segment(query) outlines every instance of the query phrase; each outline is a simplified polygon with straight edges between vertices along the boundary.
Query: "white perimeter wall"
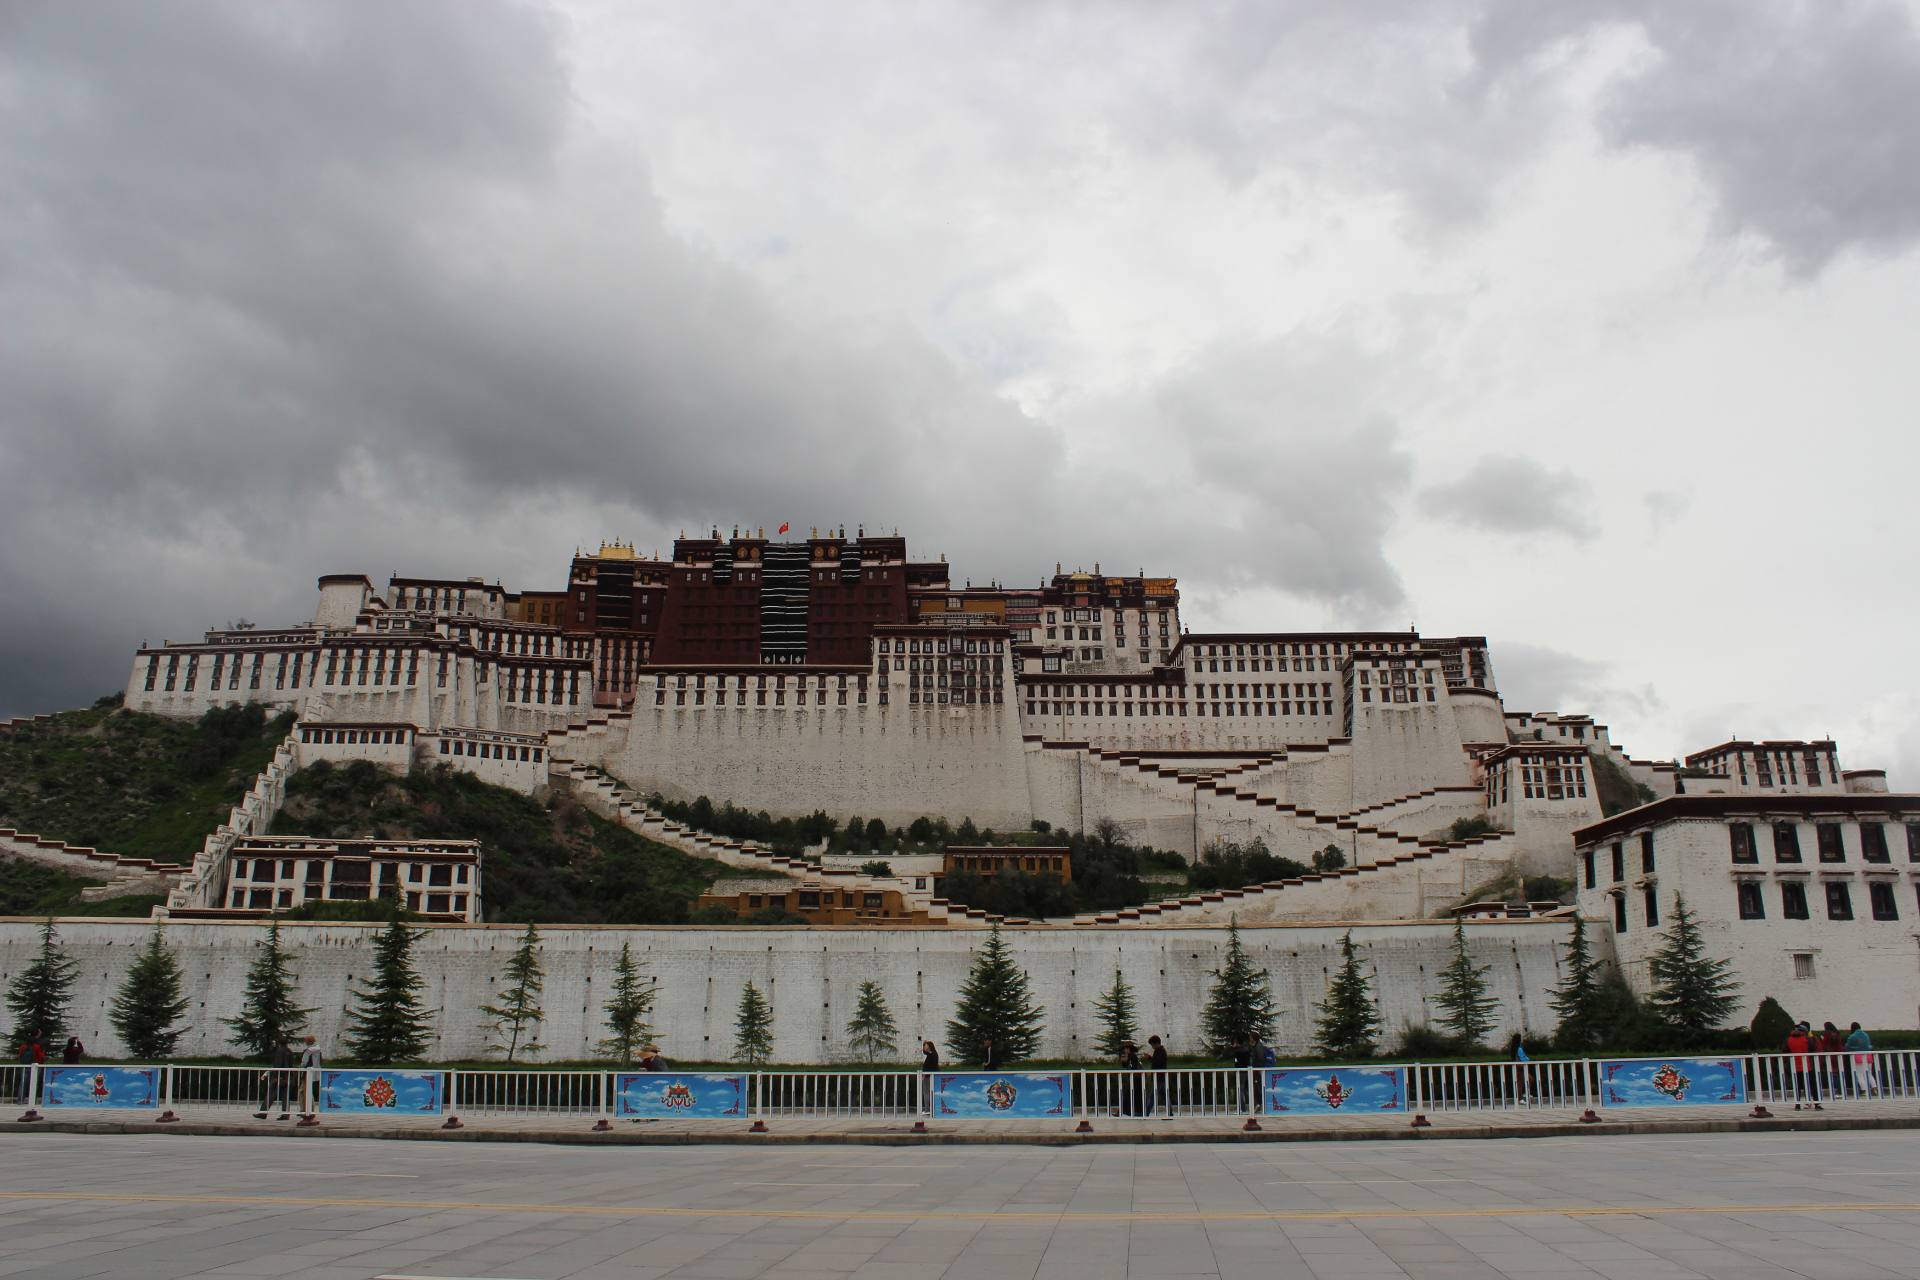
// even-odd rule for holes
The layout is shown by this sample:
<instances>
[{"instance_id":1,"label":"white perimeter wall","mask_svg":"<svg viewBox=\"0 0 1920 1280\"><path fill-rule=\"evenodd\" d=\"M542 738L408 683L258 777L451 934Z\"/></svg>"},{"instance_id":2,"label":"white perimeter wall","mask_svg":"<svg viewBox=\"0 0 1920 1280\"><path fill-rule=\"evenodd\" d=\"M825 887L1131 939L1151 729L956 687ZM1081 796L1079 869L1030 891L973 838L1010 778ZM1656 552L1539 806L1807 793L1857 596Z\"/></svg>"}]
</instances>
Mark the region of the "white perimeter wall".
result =
<instances>
[{"instance_id":1,"label":"white perimeter wall","mask_svg":"<svg viewBox=\"0 0 1920 1280\"><path fill-rule=\"evenodd\" d=\"M863 980L880 982L900 1027L903 1060L922 1035L940 1040L981 931L728 928L555 928L543 930L549 1058L582 1059L604 1033L600 1015L621 943L629 941L644 973L661 983L653 1025L670 1059L724 1059L731 1051L735 1008L744 983L752 979L773 997L777 1060L807 1062L849 1058L844 1032ZM1176 1054L1199 1051L1201 1009L1227 940L1223 926L1152 930L1131 929L1015 930L1006 933L1046 1010L1043 1057L1081 1057L1097 1033L1093 1006L1119 966L1134 987L1143 1033L1161 1033ZM415 951L429 1005L438 1008L436 1059L482 1057L481 1003L492 999L520 926L430 926ZM265 927L240 923L176 923L165 930L186 975L192 1030L180 1047L181 1056L230 1054L221 1020L239 1011L247 966ZM1469 946L1501 1004L1501 1030L1550 1030L1554 1019L1547 999L1569 927L1565 921L1494 921L1467 925ZM1254 960L1270 972L1282 1014L1275 1043L1284 1051L1305 1051L1345 925L1245 927L1241 933ZM1351 925L1390 1028L1432 1018L1430 999L1449 954L1451 925L1436 923ZM365 981L371 969L371 924L286 924L281 936L294 955L301 1004L314 1007L313 1028L327 1053L340 1056L348 983ZM107 1019L108 1003L152 925L145 922L71 920L58 926L68 953L79 961L73 1032L104 1053L123 1053ZM0 920L0 981L10 982L38 950L38 921Z\"/></svg>"}]
</instances>

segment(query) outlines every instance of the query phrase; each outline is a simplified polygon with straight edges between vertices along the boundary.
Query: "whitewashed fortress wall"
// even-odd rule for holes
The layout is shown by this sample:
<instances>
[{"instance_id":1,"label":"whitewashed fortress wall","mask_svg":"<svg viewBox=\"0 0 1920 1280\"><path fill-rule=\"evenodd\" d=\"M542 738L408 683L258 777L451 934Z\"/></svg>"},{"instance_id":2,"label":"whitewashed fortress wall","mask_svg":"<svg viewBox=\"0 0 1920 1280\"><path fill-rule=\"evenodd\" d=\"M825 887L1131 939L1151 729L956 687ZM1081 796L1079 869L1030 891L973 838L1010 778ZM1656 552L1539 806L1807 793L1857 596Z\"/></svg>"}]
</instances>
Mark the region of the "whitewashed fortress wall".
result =
<instances>
[{"instance_id":1,"label":"whitewashed fortress wall","mask_svg":"<svg viewBox=\"0 0 1920 1280\"><path fill-rule=\"evenodd\" d=\"M752 980L773 998L775 1061L851 1060L845 1031L862 981L878 982L899 1025L903 1059L921 1037L941 1042L981 931L742 928L555 928L542 929L548 1020L541 1033L553 1061L594 1057L613 966L623 942L630 942L643 974L660 985L651 1024L669 1059L721 1060L730 1055L737 1002L744 983ZM1143 1031L1162 1034L1176 1054L1200 1050L1200 1014L1227 941L1224 927L1156 929L1011 929L1004 933L1046 1014L1039 1058L1094 1058L1095 1002L1120 970L1134 988ZM1451 954L1449 923L1247 927L1241 932L1253 963L1269 973L1281 1015L1275 1042L1282 1052L1308 1052L1314 1019L1349 926L1380 1001L1389 1039L1408 1024L1432 1021L1439 974ZM415 953L437 1040L427 1056L441 1061L487 1057L478 1005L495 1001L502 968L517 944L520 926L429 926ZM1559 920L1472 922L1466 930L1473 960L1490 966L1489 991L1499 1002L1497 1036L1550 1031L1555 1019L1548 1001L1569 926ZM188 1057L232 1053L222 1021L240 1010L246 970L265 926L225 922L169 924L165 929L195 995L180 1053ZM328 1053L341 1054L349 985L368 980L374 925L286 923L281 932L293 955L298 1004L313 1008L313 1030ZM79 961L74 1030L97 1052L124 1054L105 1014L127 967L153 927L148 922L67 920L59 925L66 951ZM38 953L38 921L0 921L0 982L10 981Z\"/></svg>"}]
</instances>

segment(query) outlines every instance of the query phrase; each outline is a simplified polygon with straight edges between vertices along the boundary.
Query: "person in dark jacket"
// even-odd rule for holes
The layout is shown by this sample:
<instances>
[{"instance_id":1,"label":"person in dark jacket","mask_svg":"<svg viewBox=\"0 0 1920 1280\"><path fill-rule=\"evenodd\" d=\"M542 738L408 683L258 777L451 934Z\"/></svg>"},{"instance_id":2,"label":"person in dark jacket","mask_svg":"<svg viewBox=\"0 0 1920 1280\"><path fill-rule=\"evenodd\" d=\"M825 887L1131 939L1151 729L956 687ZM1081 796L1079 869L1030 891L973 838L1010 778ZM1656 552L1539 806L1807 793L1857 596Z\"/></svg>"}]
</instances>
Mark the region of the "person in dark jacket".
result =
<instances>
[{"instance_id":1,"label":"person in dark jacket","mask_svg":"<svg viewBox=\"0 0 1920 1280\"><path fill-rule=\"evenodd\" d=\"M1000 1065L993 1039L989 1036L981 1038L981 1070L996 1070Z\"/></svg>"},{"instance_id":2,"label":"person in dark jacket","mask_svg":"<svg viewBox=\"0 0 1920 1280\"><path fill-rule=\"evenodd\" d=\"M941 1070L941 1061L937 1047L932 1040L923 1040L921 1047L923 1055L921 1067L921 1095L920 1110L924 1113L931 1114L931 1081L927 1078Z\"/></svg>"},{"instance_id":3,"label":"person in dark jacket","mask_svg":"<svg viewBox=\"0 0 1920 1280\"><path fill-rule=\"evenodd\" d=\"M1155 1074L1154 1099L1164 1118L1171 1119L1173 1112L1168 1100L1167 1085L1168 1053L1158 1034L1149 1037L1149 1067Z\"/></svg>"},{"instance_id":4,"label":"person in dark jacket","mask_svg":"<svg viewBox=\"0 0 1920 1280\"><path fill-rule=\"evenodd\" d=\"M269 1069L261 1074L264 1096L261 1110L254 1113L254 1118L266 1119L276 1100L280 1103L279 1120L291 1120L290 1101L299 1088L298 1058L283 1035L277 1041L271 1056Z\"/></svg>"},{"instance_id":5,"label":"person in dark jacket","mask_svg":"<svg viewBox=\"0 0 1920 1280\"><path fill-rule=\"evenodd\" d=\"M1846 1087L1845 1074L1843 1068L1846 1035L1832 1022L1827 1021L1818 1037L1817 1046L1820 1052L1819 1073L1824 1083L1826 1095L1844 1094Z\"/></svg>"},{"instance_id":6,"label":"person in dark jacket","mask_svg":"<svg viewBox=\"0 0 1920 1280\"><path fill-rule=\"evenodd\" d=\"M1144 1084L1141 1062L1137 1047L1133 1041L1127 1040L1122 1043L1118 1066L1126 1074L1120 1078L1119 1087L1121 1113L1126 1116L1138 1116L1144 1114L1145 1107Z\"/></svg>"},{"instance_id":7,"label":"person in dark jacket","mask_svg":"<svg viewBox=\"0 0 1920 1280\"><path fill-rule=\"evenodd\" d=\"M1253 1065L1253 1045L1247 1041L1236 1041L1232 1047L1231 1060L1236 1072L1236 1088L1239 1104L1242 1110L1248 1109L1250 1101L1250 1070Z\"/></svg>"},{"instance_id":8,"label":"person in dark jacket","mask_svg":"<svg viewBox=\"0 0 1920 1280\"><path fill-rule=\"evenodd\" d=\"M657 1044L649 1043L643 1047L639 1065L641 1070L647 1072L663 1072L668 1068L661 1054L661 1049Z\"/></svg>"},{"instance_id":9,"label":"person in dark jacket","mask_svg":"<svg viewBox=\"0 0 1920 1280\"><path fill-rule=\"evenodd\" d=\"M83 1042L76 1036L70 1036L62 1050L62 1063L68 1065L80 1064L84 1059L86 1052Z\"/></svg>"}]
</instances>

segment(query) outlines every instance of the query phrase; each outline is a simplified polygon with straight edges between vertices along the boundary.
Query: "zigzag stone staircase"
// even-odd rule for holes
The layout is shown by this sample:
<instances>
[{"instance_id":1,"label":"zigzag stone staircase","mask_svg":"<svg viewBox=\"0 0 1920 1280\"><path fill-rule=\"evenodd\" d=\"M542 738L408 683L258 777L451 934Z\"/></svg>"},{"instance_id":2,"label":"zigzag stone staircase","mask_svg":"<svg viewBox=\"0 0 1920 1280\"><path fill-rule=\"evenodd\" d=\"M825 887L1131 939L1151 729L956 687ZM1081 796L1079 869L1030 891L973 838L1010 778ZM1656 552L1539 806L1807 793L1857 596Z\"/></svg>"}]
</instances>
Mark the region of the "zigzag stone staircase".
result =
<instances>
[{"instance_id":1,"label":"zigzag stone staircase","mask_svg":"<svg viewBox=\"0 0 1920 1280\"><path fill-rule=\"evenodd\" d=\"M717 861L731 867L773 875L806 877L849 890L897 890L912 904L927 909L929 920L957 927L1028 923L952 903L915 888L910 878L873 876L863 873L822 867L805 859L779 854L756 843L702 832L674 821L650 807L629 788L597 768L550 754L549 777L570 783L575 793L590 810L649 839L692 856Z\"/></svg>"},{"instance_id":2,"label":"zigzag stone staircase","mask_svg":"<svg viewBox=\"0 0 1920 1280\"><path fill-rule=\"evenodd\" d=\"M82 900L92 901L119 896L168 893L189 872L189 866L122 855L8 829L0 829L0 854L60 869L78 877L104 881L99 887L82 890Z\"/></svg>"}]
</instances>

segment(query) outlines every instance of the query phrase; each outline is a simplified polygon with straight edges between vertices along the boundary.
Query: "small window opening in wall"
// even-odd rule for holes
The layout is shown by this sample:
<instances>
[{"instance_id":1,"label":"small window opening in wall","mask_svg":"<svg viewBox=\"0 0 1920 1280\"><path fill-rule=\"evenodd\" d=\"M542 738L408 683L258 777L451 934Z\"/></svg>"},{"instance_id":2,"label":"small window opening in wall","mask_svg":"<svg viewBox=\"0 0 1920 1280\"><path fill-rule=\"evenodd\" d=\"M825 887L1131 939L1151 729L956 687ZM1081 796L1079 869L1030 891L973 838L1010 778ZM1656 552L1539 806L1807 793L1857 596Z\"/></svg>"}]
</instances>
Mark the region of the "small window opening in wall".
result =
<instances>
[{"instance_id":1,"label":"small window opening in wall","mask_svg":"<svg viewBox=\"0 0 1920 1280\"><path fill-rule=\"evenodd\" d=\"M1792 957L1793 961L1794 977L1798 979L1812 979L1815 975L1815 960L1812 953L1796 953Z\"/></svg>"}]
</instances>

